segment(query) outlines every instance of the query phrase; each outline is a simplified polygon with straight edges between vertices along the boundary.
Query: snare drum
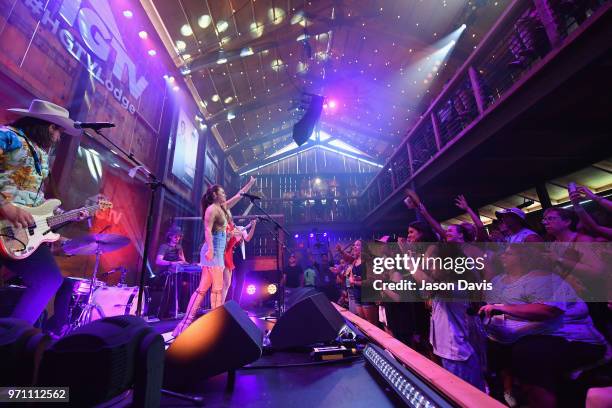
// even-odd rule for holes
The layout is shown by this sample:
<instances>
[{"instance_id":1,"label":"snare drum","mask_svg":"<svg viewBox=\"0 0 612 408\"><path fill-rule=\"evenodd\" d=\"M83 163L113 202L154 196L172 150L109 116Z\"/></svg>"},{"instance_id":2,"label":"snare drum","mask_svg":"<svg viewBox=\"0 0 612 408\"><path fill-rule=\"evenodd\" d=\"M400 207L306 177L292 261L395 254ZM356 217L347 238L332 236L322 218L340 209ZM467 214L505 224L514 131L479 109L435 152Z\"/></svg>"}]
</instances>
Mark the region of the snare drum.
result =
<instances>
[{"instance_id":1,"label":"snare drum","mask_svg":"<svg viewBox=\"0 0 612 408\"><path fill-rule=\"evenodd\" d=\"M95 289L93 295L93 303L99 306L102 310L103 316L99 315L98 311L94 309L92 316L92 320L96 320L105 317L124 315L135 315L137 309L138 287L120 287L116 286L110 287L104 286ZM147 296L147 288L143 293L142 306L143 314L146 314Z\"/></svg>"},{"instance_id":2,"label":"snare drum","mask_svg":"<svg viewBox=\"0 0 612 408\"><path fill-rule=\"evenodd\" d=\"M88 295L90 290L91 283L91 279L87 279L72 277L66 277L65 279L71 282L72 289L72 293L75 297L79 297L82 295ZM95 287L100 287L105 286L105 283L100 281L96 281Z\"/></svg>"}]
</instances>

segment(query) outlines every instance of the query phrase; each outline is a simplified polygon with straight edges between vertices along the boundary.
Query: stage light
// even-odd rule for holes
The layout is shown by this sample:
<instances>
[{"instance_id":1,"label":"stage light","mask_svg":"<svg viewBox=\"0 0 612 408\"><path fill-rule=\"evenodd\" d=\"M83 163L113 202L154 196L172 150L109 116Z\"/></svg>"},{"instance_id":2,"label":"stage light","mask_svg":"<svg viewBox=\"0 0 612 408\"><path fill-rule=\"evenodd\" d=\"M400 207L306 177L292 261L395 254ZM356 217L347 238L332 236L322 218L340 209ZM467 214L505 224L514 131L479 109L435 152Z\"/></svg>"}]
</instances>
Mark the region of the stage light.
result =
<instances>
[{"instance_id":1,"label":"stage light","mask_svg":"<svg viewBox=\"0 0 612 408\"><path fill-rule=\"evenodd\" d=\"M180 32L184 37L188 37L192 35L193 33L192 29L189 24L185 24L180 28Z\"/></svg>"},{"instance_id":2,"label":"stage light","mask_svg":"<svg viewBox=\"0 0 612 408\"><path fill-rule=\"evenodd\" d=\"M328 104L326 103L322 105L324 106L323 107L324 109L328 109Z\"/></svg>"},{"instance_id":3,"label":"stage light","mask_svg":"<svg viewBox=\"0 0 612 408\"><path fill-rule=\"evenodd\" d=\"M316 178L314 181L315 184L319 184L321 183L321 179L320 178Z\"/></svg>"},{"instance_id":4,"label":"stage light","mask_svg":"<svg viewBox=\"0 0 612 408\"><path fill-rule=\"evenodd\" d=\"M145 39L147 39L148 35L146 31L143 30L138 33L139 37L144 40Z\"/></svg>"},{"instance_id":5,"label":"stage light","mask_svg":"<svg viewBox=\"0 0 612 408\"><path fill-rule=\"evenodd\" d=\"M227 120L230 121L236 118L235 114L233 112L228 112L227 115Z\"/></svg>"},{"instance_id":6,"label":"stage light","mask_svg":"<svg viewBox=\"0 0 612 408\"><path fill-rule=\"evenodd\" d=\"M205 14L205 15L200 16L198 20L198 25L203 29L207 28L211 23L212 21L212 19L210 15Z\"/></svg>"},{"instance_id":7,"label":"stage light","mask_svg":"<svg viewBox=\"0 0 612 408\"><path fill-rule=\"evenodd\" d=\"M219 20L217 23L217 30L220 34L221 33L227 30L229 26L229 25L226 21L222 20Z\"/></svg>"},{"instance_id":8,"label":"stage light","mask_svg":"<svg viewBox=\"0 0 612 408\"><path fill-rule=\"evenodd\" d=\"M243 57L249 56L254 54L254 52L252 48L250 47L245 47L247 48L243 48L240 53L240 56Z\"/></svg>"},{"instance_id":9,"label":"stage light","mask_svg":"<svg viewBox=\"0 0 612 408\"><path fill-rule=\"evenodd\" d=\"M259 24L256 22L252 22L249 27L253 37L257 38L261 36L263 33L264 28L263 24Z\"/></svg>"},{"instance_id":10,"label":"stage light","mask_svg":"<svg viewBox=\"0 0 612 408\"><path fill-rule=\"evenodd\" d=\"M153 49L152 49L148 51L148 53L150 56L154 56L156 55L156 51Z\"/></svg>"},{"instance_id":11,"label":"stage light","mask_svg":"<svg viewBox=\"0 0 612 408\"><path fill-rule=\"evenodd\" d=\"M185 51L186 47L186 43L184 41L180 40L179 40L175 42L176 49L180 52L181 52Z\"/></svg>"},{"instance_id":12,"label":"stage light","mask_svg":"<svg viewBox=\"0 0 612 408\"><path fill-rule=\"evenodd\" d=\"M226 63L227 63L228 60L225 58L220 58L215 62L220 65Z\"/></svg>"},{"instance_id":13,"label":"stage light","mask_svg":"<svg viewBox=\"0 0 612 408\"><path fill-rule=\"evenodd\" d=\"M294 237L296 239L300 238L299 237L299 234L295 234Z\"/></svg>"},{"instance_id":14,"label":"stage light","mask_svg":"<svg viewBox=\"0 0 612 408\"><path fill-rule=\"evenodd\" d=\"M330 100L328 103L328 104L331 109L335 109L337 105L335 100Z\"/></svg>"},{"instance_id":15,"label":"stage light","mask_svg":"<svg viewBox=\"0 0 612 408\"><path fill-rule=\"evenodd\" d=\"M177 92L180 88L178 88L180 87L176 85L173 87L173 91Z\"/></svg>"},{"instance_id":16,"label":"stage light","mask_svg":"<svg viewBox=\"0 0 612 408\"><path fill-rule=\"evenodd\" d=\"M250 295L254 295L256 291L256 289L255 285L251 284L247 286L247 294Z\"/></svg>"},{"instance_id":17,"label":"stage light","mask_svg":"<svg viewBox=\"0 0 612 408\"><path fill-rule=\"evenodd\" d=\"M273 295L277 292L277 287L276 285L272 283L267 286L267 290L268 294Z\"/></svg>"},{"instance_id":18,"label":"stage light","mask_svg":"<svg viewBox=\"0 0 612 408\"><path fill-rule=\"evenodd\" d=\"M228 97L224 99L224 103L227 104L231 103L233 101L233 97L232 96L228 96Z\"/></svg>"},{"instance_id":19,"label":"stage light","mask_svg":"<svg viewBox=\"0 0 612 408\"><path fill-rule=\"evenodd\" d=\"M130 10L124 10L123 12L123 16L127 18L132 18L133 16L133 12Z\"/></svg>"},{"instance_id":20,"label":"stage light","mask_svg":"<svg viewBox=\"0 0 612 408\"><path fill-rule=\"evenodd\" d=\"M220 98L218 94L214 94L211 98L211 99L213 102L217 102L221 99Z\"/></svg>"},{"instance_id":21,"label":"stage light","mask_svg":"<svg viewBox=\"0 0 612 408\"><path fill-rule=\"evenodd\" d=\"M314 233L310 233L309 236L310 238L314 238Z\"/></svg>"},{"instance_id":22,"label":"stage light","mask_svg":"<svg viewBox=\"0 0 612 408\"><path fill-rule=\"evenodd\" d=\"M285 15L285 11L283 9L276 7L268 9L268 17L272 24L277 25L281 23L284 19Z\"/></svg>"},{"instance_id":23,"label":"stage light","mask_svg":"<svg viewBox=\"0 0 612 408\"><path fill-rule=\"evenodd\" d=\"M327 235L327 232L324 232L323 235L325 237L327 237L328 233Z\"/></svg>"},{"instance_id":24,"label":"stage light","mask_svg":"<svg viewBox=\"0 0 612 408\"><path fill-rule=\"evenodd\" d=\"M176 79L172 76L168 76L167 78L168 82L173 83L175 80Z\"/></svg>"}]
</instances>

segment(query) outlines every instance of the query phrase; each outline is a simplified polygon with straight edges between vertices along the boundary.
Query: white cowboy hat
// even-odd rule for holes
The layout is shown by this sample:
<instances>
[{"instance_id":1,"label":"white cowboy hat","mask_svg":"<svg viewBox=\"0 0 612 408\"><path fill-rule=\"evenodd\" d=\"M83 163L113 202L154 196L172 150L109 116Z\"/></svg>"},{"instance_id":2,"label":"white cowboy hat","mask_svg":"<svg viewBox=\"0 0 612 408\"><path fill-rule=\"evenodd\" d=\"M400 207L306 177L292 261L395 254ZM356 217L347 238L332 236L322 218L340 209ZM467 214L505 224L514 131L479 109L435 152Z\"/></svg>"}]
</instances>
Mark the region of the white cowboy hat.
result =
<instances>
[{"instance_id":1,"label":"white cowboy hat","mask_svg":"<svg viewBox=\"0 0 612 408\"><path fill-rule=\"evenodd\" d=\"M22 116L37 118L54 124L63 128L67 134L74 136L79 135L81 131L74 128L74 121L70 119L68 110L58 105L44 100L34 99L31 103L29 109L12 108L6 110Z\"/></svg>"}]
</instances>

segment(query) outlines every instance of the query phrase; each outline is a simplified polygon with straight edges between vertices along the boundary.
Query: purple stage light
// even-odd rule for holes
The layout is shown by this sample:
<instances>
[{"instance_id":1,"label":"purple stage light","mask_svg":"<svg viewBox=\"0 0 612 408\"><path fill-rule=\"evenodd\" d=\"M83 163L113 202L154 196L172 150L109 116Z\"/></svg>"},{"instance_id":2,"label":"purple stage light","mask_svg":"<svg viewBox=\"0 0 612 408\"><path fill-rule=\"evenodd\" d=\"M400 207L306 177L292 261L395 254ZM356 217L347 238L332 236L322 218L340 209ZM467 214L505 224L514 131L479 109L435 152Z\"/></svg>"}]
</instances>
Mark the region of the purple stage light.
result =
<instances>
[{"instance_id":1,"label":"purple stage light","mask_svg":"<svg viewBox=\"0 0 612 408\"><path fill-rule=\"evenodd\" d=\"M148 51L148 53L150 56L154 56L158 53L153 49L152 49Z\"/></svg>"},{"instance_id":2,"label":"purple stage light","mask_svg":"<svg viewBox=\"0 0 612 408\"><path fill-rule=\"evenodd\" d=\"M128 18L132 18L133 16L133 12L130 10L124 10L123 13L124 17Z\"/></svg>"},{"instance_id":3,"label":"purple stage light","mask_svg":"<svg viewBox=\"0 0 612 408\"><path fill-rule=\"evenodd\" d=\"M255 285L251 284L250 283L247 287L247 294L250 295L254 295L256 291L256 289Z\"/></svg>"},{"instance_id":4,"label":"purple stage light","mask_svg":"<svg viewBox=\"0 0 612 408\"><path fill-rule=\"evenodd\" d=\"M299 234L295 234L294 237L295 239L299 238Z\"/></svg>"},{"instance_id":5,"label":"purple stage light","mask_svg":"<svg viewBox=\"0 0 612 408\"><path fill-rule=\"evenodd\" d=\"M330 100L328 103L329 108L334 109L336 108L337 104L335 100Z\"/></svg>"},{"instance_id":6,"label":"purple stage light","mask_svg":"<svg viewBox=\"0 0 612 408\"><path fill-rule=\"evenodd\" d=\"M324 237L328 237L326 236L328 235L326 231L323 235Z\"/></svg>"},{"instance_id":7,"label":"purple stage light","mask_svg":"<svg viewBox=\"0 0 612 408\"><path fill-rule=\"evenodd\" d=\"M314 233L310 233L309 236L310 238L314 238Z\"/></svg>"}]
</instances>

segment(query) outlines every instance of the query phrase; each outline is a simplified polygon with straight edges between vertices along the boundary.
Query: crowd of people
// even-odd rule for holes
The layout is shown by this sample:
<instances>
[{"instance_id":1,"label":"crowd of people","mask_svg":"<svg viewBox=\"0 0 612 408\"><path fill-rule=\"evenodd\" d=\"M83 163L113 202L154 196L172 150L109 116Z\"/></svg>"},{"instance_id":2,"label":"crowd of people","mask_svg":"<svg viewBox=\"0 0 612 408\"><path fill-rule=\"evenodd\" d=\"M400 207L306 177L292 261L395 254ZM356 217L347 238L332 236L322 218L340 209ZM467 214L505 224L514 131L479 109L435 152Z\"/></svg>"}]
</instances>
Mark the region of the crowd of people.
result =
<instances>
[{"instance_id":1,"label":"crowd of people","mask_svg":"<svg viewBox=\"0 0 612 408\"><path fill-rule=\"evenodd\" d=\"M303 262L305 269L301 267L295 254L291 255L284 277L284 283L288 290L301 286L315 286L353 313L386 330L399 340L437 362L447 370L510 406L553 407L562 404L567 384L577 386L578 377L590 386L610 386L610 371L612 331L612 303L607 303L610 291L608 263L612 255L605 243L612 239L612 228L605 218L612 216L612 201L596 194L585 187L569 187L571 208L554 207L543 210L539 227L531 227L526 213L518 208L504 209L496 213L496 220L486 227L462 195L456 198L455 204L469 215L472 221L444 228L430 213L426 206L414 192L408 191L404 202L418 220L408 225L406 237L397 237L397 243L391 243L388 236L382 238L382 255L393 256L393 247L400 253L415 255L414 249L419 248L429 257L488 256L490 260L482 271L471 270L460 276L473 283L488 279L493 289L475 294L460 291L422 292L412 298L404 291L384 289L373 295L361 295L368 282L363 254L365 241L356 240L348 251L338 244L336 251L315 262L310 255ZM438 270L423 267L410 274L395 270L386 271L384 278L394 282L410 279L419 287L425 282L443 282L449 277ZM612 397L612 387L601 394L600 388L592 388L594 394ZM588 212L583 204L591 200L598 208Z\"/></svg>"}]
</instances>

